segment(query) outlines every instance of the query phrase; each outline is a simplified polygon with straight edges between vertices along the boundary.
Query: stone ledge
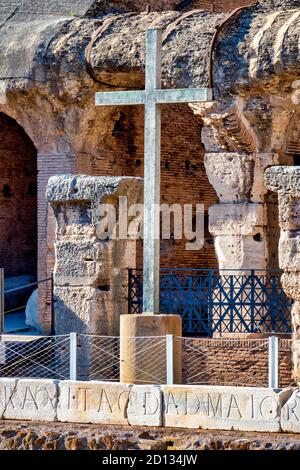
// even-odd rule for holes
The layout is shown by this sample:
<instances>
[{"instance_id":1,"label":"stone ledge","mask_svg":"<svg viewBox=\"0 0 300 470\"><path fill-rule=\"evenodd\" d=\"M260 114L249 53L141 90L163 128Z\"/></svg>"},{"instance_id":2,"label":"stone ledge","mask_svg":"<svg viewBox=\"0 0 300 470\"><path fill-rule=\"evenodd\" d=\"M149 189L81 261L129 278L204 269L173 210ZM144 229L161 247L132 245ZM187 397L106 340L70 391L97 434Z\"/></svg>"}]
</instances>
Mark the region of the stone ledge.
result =
<instances>
[{"instance_id":1,"label":"stone ledge","mask_svg":"<svg viewBox=\"0 0 300 470\"><path fill-rule=\"evenodd\" d=\"M50 177L47 187L46 196L50 204L55 204L65 202L82 202L101 201L106 198L121 195L129 188L137 190L137 191L142 190L143 184L143 179L136 177L116 177L100 176L95 177L83 175L59 175Z\"/></svg>"},{"instance_id":2,"label":"stone ledge","mask_svg":"<svg viewBox=\"0 0 300 470\"><path fill-rule=\"evenodd\" d=\"M265 177L264 175L265 183L266 187L273 192L277 192L287 194L298 197L300 196L300 166L274 166L265 170Z\"/></svg>"},{"instance_id":3,"label":"stone ledge","mask_svg":"<svg viewBox=\"0 0 300 470\"><path fill-rule=\"evenodd\" d=\"M2 420L28 420L35 421L116 425L145 426L153 427L162 426L178 428L270 432L289 432L300 433L300 390L289 388L283 390L266 388L182 385L137 385L118 383L93 381L89 382L2 378L0 382L0 411Z\"/></svg>"}]
</instances>

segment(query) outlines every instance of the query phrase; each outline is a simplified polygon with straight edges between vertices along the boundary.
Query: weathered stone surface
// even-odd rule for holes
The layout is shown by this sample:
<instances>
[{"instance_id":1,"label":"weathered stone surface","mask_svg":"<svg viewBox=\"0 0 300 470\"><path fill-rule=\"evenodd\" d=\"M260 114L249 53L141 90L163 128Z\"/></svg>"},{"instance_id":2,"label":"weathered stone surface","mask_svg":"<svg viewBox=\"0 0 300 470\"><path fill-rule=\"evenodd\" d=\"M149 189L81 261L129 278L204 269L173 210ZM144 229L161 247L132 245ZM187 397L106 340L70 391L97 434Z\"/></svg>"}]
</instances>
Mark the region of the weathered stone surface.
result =
<instances>
[{"instance_id":1,"label":"weathered stone surface","mask_svg":"<svg viewBox=\"0 0 300 470\"><path fill-rule=\"evenodd\" d=\"M215 59L214 78L223 93L235 89L236 83L246 84L258 78L272 78L277 73L294 71L299 57L299 51L294 45L299 33L296 20L290 26L290 34L286 34L282 40L277 36L283 24L289 20L299 6L298 0L287 0L283 3L278 0L269 0L268 2L262 1L237 15L229 21L226 29L230 33L222 35L218 40L218 53ZM24 28L9 28L9 22L4 31L7 36L2 47L3 63L16 42L16 51L26 64L34 59L39 77L43 71L44 64L60 64L70 73L84 68L84 54L81 54L92 35L91 21L104 12L111 12L112 4L118 7L125 4L128 11L141 11L143 2L121 2L98 2L92 18L74 19L70 11L66 16L67 8L61 8L60 21L64 20L62 31L51 43L49 56L47 48L42 48L44 37L53 34L53 17L43 19L37 24L29 22L26 32L29 36L38 26L40 33L37 40L34 35L32 48L23 46ZM128 15L116 16L109 29L96 40L93 50L92 63L97 77L101 82L123 86L128 85L128 75L132 75L131 80L132 87L142 80L140 71L143 65L144 53L143 43L144 31L153 24L165 27L177 19L181 13L175 11L162 13L152 12L147 15ZM209 48L216 25L223 19L224 15L201 11L197 11L190 18L182 18L174 28L177 34L170 34L164 46L167 79L171 83L175 83L185 86L202 86L208 83L208 60ZM270 16L276 12L282 13L270 23ZM127 47L129 30L132 36L131 47ZM171 7L175 7L175 2L158 2ZM265 26L263 37L259 39L258 32ZM149 6L154 4L157 10L157 2L148 2ZM280 54L282 48L290 54ZM251 44L251 51L246 46L247 42ZM268 47L268 55L263 53ZM127 74L123 71L132 72ZM233 57L233 46L235 53Z\"/></svg>"},{"instance_id":2,"label":"weathered stone surface","mask_svg":"<svg viewBox=\"0 0 300 470\"><path fill-rule=\"evenodd\" d=\"M275 167L268 168L265 172L265 183L268 188L273 191L281 193L288 194L295 197L300 197L300 167L274 166Z\"/></svg>"},{"instance_id":3,"label":"weathered stone surface","mask_svg":"<svg viewBox=\"0 0 300 470\"><path fill-rule=\"evenodd\" d=\"M179 315L143 313L145 314L130 314L122 315L120 319L120 379L122 382L142 385L147 384L161 384L166 382L167 373L166 370L166 335L170 334L176 337L182 337L182 319ZM182 343L175 340L173 352L173 374L175 383L181 383L182 379Z\"/></svg>"},{"instance_id":4,"label":"weathered stone surface","mask_svg":"<svg viewBox=\"0 0 300 470\"><path fill-rule=\"evenodd\" d=\"M264 185L263 177L265 168L279 161L278 154L271 152L254 152L250 150L253 143L253 148L257 145L256 138L252 135L243 112L243 102L238 98L230 110L230 114L224 113L223 117L228 127L226 132L228 136L233 128L234 138L238 139L249 130L248 153L240 152L207 153L205 157L205 165L210 182L214 187L220 200L220 204L209 207L209 231L214 235L215 243L215 250L220 270L227 274L236 275L249 274L250 269L263 273L269 267L276 264L277 260L278 230L276 230L277 218L277 210L270 197L266 195L267 191ZM215 117L213 113L208 121L213 124Z\"/></svg>"},{"instance_id":5,"label":"weathered stone surface","mask_svg":"<svg viewBox=\"0 0 300 470\"><path fill-rule=\"evenodd\" d=\"M127 411L128 422L130 425L153 426L162 426L162 393L159 386L145 385L146 386L140 385L141 386L134 385L131 390Z\"/></svg>"},{"instance_id":6,"label":"weathered stone surface","mask_svg":"<svg viewBox=\"0 0 300 470\"><path fill-rule=\"evenodd\" d=\"M281 411L281 426L283 431L286 432L296 433L300 433L300 389L295 389L290 397L283 407Z\"/></svg>"},{"instance_id":7,"label":"weathered stone surface","mask_svg":"<svg viewBox=\"0 0 300 470\"><path fill-rule=\"evenodd\" d=\"M300 226L300 219L299 200L300 196L293 196L288 192L280 191L278 194L279 216L279 220L280 228L284 231L297 231Z\"/></svg>"},{"instance_id":8,"label":"weathered stone surface","mask_svg":"<svg viewBox=\"0 0 300 470\"><path fill-rule=\"evenodd\" d=\"M221 202L239 202L251 199L250 198L253 181L254 162L252 157L247 154L231 153L206 153L205 158L205 166L209 180L213 187L214 187Z\"/></svg>"},{"instance_id":9,"label":"weathered stone surface","mask_svg":"<svg viewBox=\"0 0 300 470\"><path fill-rule=\"evenodd\" d=\"M297 233L282 231L281 234L279 244L279 258L280 268L285 270L289 272L295 272L300 274L300 238Z\"/></svg>"},{"instance_id":10,"label":"weathered stone surface","mask_svg":"<svg viewBox=\"0 0 300 470\"><path fill-rule=\"evenodd\" d=\"M254 235L259 231L258 226L262 226L266 225L266 221L265 206L261 204L257 204L223 204L211 206L209 209L209 230L214 236L223 235Z\"/></svg>"},{"instance_id":11,"label":"weathered stone surface","mask_svg":"<svg viewBox=\"0 0 300 470\"><path fill-rule=\"evenodd\" d=\"M7 420L57 421L71 423L85 423L121 426L125 425L151 427L163 426L177 428L213 429L242 431L281 432L281 422L283 431L300 433L300 389L274 389L246 387L196 386L175 386L136 385L107 382L56 381L32 379L0 379L0 419Z\"/></svg>"},{"instance_id":12,"label":"weathered stone surface","mask_svg":"<svg viewBox=\"0 0 300 470\"><path fill-rule=\"evenodd\" d=\"M105 382L80 382L67 381L59 383L58 421L86 423L118 424L123 425L128 424L127 415L127 409L131 385Z\"/></svg>"},{"instance_id":13,"label":"weathered stone surface","mask_svg":"<svg viewBox=\"0 0 300 470\"><path fill-rule=\"evenodd\" d=\"M293 306L291 314L292 318L293 340L292 348L293 370L293 377L296 383L300 384L300 337L299 333L300 319L299 311L300 293L300 215L299 208L300 204L300 167L294 166L289 167L285 166L276 166L266 170L265 175L265 183L267 188L272 191L278 193L279 211L279 223L281 231L279 245L279 265L284 271L281 277L282 286L286 294L292 299L296 301Z\"/></svg>"},{"instance_id":14,"label":"weathered stone surface","mask_svg":"<svg viewBox=\"0 0 300 470\"><path fill-rule=\"evenodd\" d=\"M83 175L58 175L50 178L48 182L46 195L48 200L51 203L68 202L92 202L90 201L104 202L104 199L112 196L116 198L131 189L136 191L141 190L142 184L142 179L133 177L112 177L100 176L95 177Z\"/></svg>"},{"instance_id":15,"label":"weathered stone surface","mask_svg":"<svg viewBox=\"0 0 300 470\"><path fill-rule=\"evenodd\" d=\"M105 335L118 335L120 315L128 312L128 268L136 268L136 240L127 238L127 232L121 236L118 232L120 196L126 199L128 208L142 201L143 187L142 178L112 177L98 177L63 175L50 178L47 190L47 196L53 208L57 224L55 248L54 292L56 303L56 334L64 334L74 330L79 333ZM88 379L92 353L90 346L83 341L78 358L79 379ZM112 226L113 237L103 226L104 238L99 226L106 213L100 205L108 203L115 214ZM128 214L121 214L127 219Z\"/></svg>"},{"instance_id":16,"label":"weathered stone surface","mask_svg":"<svg viewBox=\"0 0 300 470\"><path fill-rule=\"evenodd\" d=\"M14 390L16 389L17 380L15 379L5 378L1 378L0 381L0 413L1 419L3 419L9 400L9 398ZM1 355L5 354L4 350Z\"/></svg>"},{"instance_id":17,"label":"weathered stone surface","mask_svg":"<svg viewBox=\"0 0 300 470\"><path fill-rule=\"evenodd\" d=\"M57 413L57 402L58 398L57 391L57 383L52 380L28 379L0 379L0 400L1 406L0 410L2 419L24 420L47 421L56 421Z\"/></svg>"},{"instance_id":18,"label":"weathered stone surface","mask_svg":"<svg viewBox=\"0 0 300 470\"><path fill-rule=\"evenodd\" d=\"M57 263L56 261L55 284L58 286L96 286L100 284L107 284L109 277L110 264L109 257L109 246L98 241L95 237L88 239L88 238L78 241L73 236L71 240L57 241L55 245Z\"/></svg>"},{"instance_id":19,"label":"weathered stone surface","mask_svg":"<svg viewBox=\"0 0 300 470\"><path fill-rule=\"evenodd\" d=\"M163 386L164 406L164 426L195 428L210 429L228 429L254 431L280 432L280 415L281 407L286 399L291 395L291 390L282 391L270 389L256 388L252 388L193 386L188 387L184 386Z\"/></svg>"},{"instance_id":20,"label":"weathered stone surface","mask_svg":"<svg viewBox=\"0 0 300 470\"><path fill-rule=\"evenodd\" d=\"M55 287L56 305L56 311L61 313L57 315L56 326L56 334L65 334L69 331L83 332L87 334L109 334L112 325L109 316L112 311L106 307L110 299L110 292L105 292L93 287L85 286L87 287L74 287L71 289L68 287Z\"/></svg>"},{"instance_id":21,"label":"weathered stone surface","mask_svg":"<svg viewBox=\"0 0 300 470\"><path fill-rule=\"evenodd\" d=\"M236 270L248 270L252 268L258 271L265 268L267 256L267 248L264 237L264 232L261 228L255 233L259 234L259 238L256 240L251 236L234 235L216 236L215 239L215 248L219 263L219 269Z\"/></svg>"},{"instance_id":22,"label":"weathered stone surface","mask_svg":"<svg viewBox=\"0 0 300 470\"><path fill-rule=\"evenodd\" d=\"M60 395L58 409L58 420L69 422L112 424L127 425L125 424L148 426L160 426L162 423L162 395L159 386L134 386L126 384L103 382L78 382L66 381L59 384Z\"/></svg>"}]
</instances>

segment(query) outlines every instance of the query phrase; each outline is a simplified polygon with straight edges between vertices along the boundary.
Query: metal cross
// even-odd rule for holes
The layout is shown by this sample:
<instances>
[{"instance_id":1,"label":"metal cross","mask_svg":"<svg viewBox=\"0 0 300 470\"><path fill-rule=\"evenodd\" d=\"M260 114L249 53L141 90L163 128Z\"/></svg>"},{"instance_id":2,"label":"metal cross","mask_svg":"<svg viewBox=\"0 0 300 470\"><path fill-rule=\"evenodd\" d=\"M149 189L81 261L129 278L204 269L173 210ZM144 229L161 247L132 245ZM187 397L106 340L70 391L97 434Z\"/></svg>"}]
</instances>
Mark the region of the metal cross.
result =
<instances>
[{"instance_id":1,"label":"metal cross","mask_svg":"<svg viewBox=\"0 0 300 470\"><path fill-rule=\"evenodd\" d=\"M144 242L143 265L143 314L159 313L160 255L160 215L158 209L160 202L160 163L161 141L161 115L160 104L169 104L212 101L212 90L207 88L169 89L161 89L161 62L162 32L158 29L147 29L146 34L146 65L145 90L112 92L96 92L96 105L100 106L123 105L145 105L144 162Z\"/></svg>"}]
</instances>

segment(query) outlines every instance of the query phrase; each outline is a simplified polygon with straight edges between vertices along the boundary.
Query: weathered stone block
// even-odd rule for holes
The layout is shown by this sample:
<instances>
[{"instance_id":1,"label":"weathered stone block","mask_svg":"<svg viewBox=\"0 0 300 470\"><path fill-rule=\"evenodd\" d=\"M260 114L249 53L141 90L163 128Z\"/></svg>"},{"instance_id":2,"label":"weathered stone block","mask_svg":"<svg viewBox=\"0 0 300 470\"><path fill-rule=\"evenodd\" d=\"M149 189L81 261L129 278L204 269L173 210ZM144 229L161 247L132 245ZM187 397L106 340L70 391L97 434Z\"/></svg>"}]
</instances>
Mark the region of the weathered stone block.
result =
<instances>
[{"instance_id":1,"label":"weathered stone block","mask_svg":"<svg viewBox=\"0 0 300 470\"><path fill-rule=\"evenodd\" d=\"M295 389L292 394L283 407L281 411L281 426L283 431L286 432L296 433L300 433L300 389Z\"/></svg>"},{"instance_id":2,"label":"weathered stone block","mask_svg":"<svg viewBox=\"0 0 300 470\"><path fill-rule=\"evenodd\" d=\"M4 414L8 405L10 401L10 397L12 393L16 388L17 380L12 378L1 378L0 381L0 413L1 419L4 419Z\"/></svg>"},{"instance_id":3,"label":"weathered stone block","mask_svg":"<svg viewBox=\"0 0 300 470\"><path fill-rule=\"evenodd\" d=\"M58 420L68 422L112 424L127 425L127 424L157 426L161 425L162 407L162 396L159 387L155 386L134 386L126 384L107 382L80 382L67 381L59 383L59 388L60 392L58 410Z\"/></svg>"},{"instance_id":4,"label":"weathered stone block","mask_svg":"<svg viewBox=\"0 0 300 470\"><path fill-rule=\"evenodd\" d=\"M73 331L80 333L104 335L119 335L119 316L128 312L128 268L136 268L136 241L132 239L107 238L106 227L99 228L104 224L98 224L104 216L102 204L110 204L119 212L120 197L125 198L129 207L142 201L143 183L141 178L127 177L93 177L82 175L63 175L50 178L47 187L47 197L53 209L57 224L55 250L54 292L56 303L56 333L63 334ZM117 221L114 217L110 229L114 234L117 229ZM88 352L81 349L82 354L89 358Z\"/></svg>"},{"instance_id":5,"label":"weathered stone block","mask_svg":"<svg viewBox=\"0 0 300 470\"><path fill-rule=\"evenodd\" d=\"M299 302L300 300L300 272L284 272L281 277L281 283L284 290L288 297Z\"/></svg>"},{"instance_id":6,"label":"weathered stone block","mask_svg":"<svg viewBox=\"0 0 300 470\"><path fill-rule=\"evenodd\" d=\"M202 386L163 386L164 406L164 425L174 427L249 431L280 432L280 413L282 405L292 392L290 390L282 391L266 388Z\"/></svg>"},{"instance_id":7,"label":"weathered stone block","mask_svg":"<svg viewBox=\"0 0 300 470\"><path fill-rule=\"evenodd\" d=\"M2 419L23 420L48 421L56 421L57 415L56 413L58 397L57 392L57 383L52 380L28 379L22 379L18 380L10 379L0 379L0 410Z\"/></svg>"},{"instance_id":8,"label":"weathered stone block","mask_svg":"<svg viewBox=\"0 0 300 470\"><path fill-rule=\"evenodd\" d=\"M253 184L251 192L251 201L264 201L264 195L266 194L267 190L264 183L264 172L268 167L276 165L281 161L282 163L282 158L279 154L275 153L260 153L255 155L254 162L255 160L253 179Z\"/></svg>"},{"instance_id":9,"label":"weathered stone block","mask_svg":"<svg viewBox=\"0 0 300 470\"><path fill-rule=\"evenodd\" d=\"M231 269L236 270L245 269L249 270L252 266L258 269L263 269L266 267L267 251L265 240L264 228L259 228L257 231L258 238L251 236L234 235L220 236L215 236L215 245L216 253L219 263L220 270L225 269Z\"/></svg>"},{"instance_id":10,"label":"weathered stone block","mask_svg":"<svg viewBox=\"0 0 300 470\"><path fill-rule=\"evenodd\" d=\"M244 201L250 199L252 186L253 182L254 162L253 158L249 154L229 153L207 153L204 160L207 173L210 182L215 189L221 202L231 202Z\"/></svg>"},{"instance_id":11,"label":"weathered stone block","mask_svg":"<svg viewBox=\"0 0 300 470\"><path fill-rule=\"evenodd\" d=\"M127 416L126 414L131 386L124 384L104 382L83 382L65 381L59 383L59 388L58 421L86 423L118 424L123 425L128 424Z\"/></svg>"},{"instance_id":12,"label":"weathered stone block","mask_svg":"<svg viewBox=\"0 0 300 470\"><path fill-rule=\"evenodd\" d=\"M83 240L79 242L73 239L72 234L67 241L57 241L55 244L56 262L55 277L55 284L62 286L79 286L100 285L108 282L109 276L109 271L111 267L111 262L109 258L109 251L107 246L93 238L90 240Z\"/></svg>"},{"instance_id":13,"label":"weathered stone block","mask_svg":"<svg viewBox=\"0 0 300 470\"><path fill-rule=\"evenodd\" d=\"M286 194L278 193L279 213L279 224L281 229L285 231L292 231L300 229L300 207L299 200L300 202L300 197L296 196L291 196L290 194Z\"/></svg>"},{"instance_id":14,"label":"weathered stone block","mask_svg":"<svg viewBox=\"0 0 300 470\"><path fill-rule=\"evenodd\" d=\"M130 392L130 397L127 410L128 422L131 425L162 426L162 393L159 386L145 385L146 386L140 385L141 386L134 385Z\"/></svg>"},{"instance_id":15,"label":"weathered stone block","mask_svg":"<svg viewBox=\"0 0 300 470\"><path fill-rule=\"evenodd\" d=\"M289 271L300 272L300 236L294 235L296 234L289 232L281 231L279 243L279 260L280 268Z\"/></svg>"},{"instance_id":16,"label":"weathered stone block","mask_svg":"<svg viewBox=\"0 0 300 470\"><path fill-rule=\"evenodd\" d=\"M119 316L126 311L127 305L118 301L118 297L114 296L114 289L109 286L101 288L89 287L56 287L54 291L56 302L56 312L61 312L56 317L56 334L65 334L71 331L75 331L86 334L111 335L117 335L119 330ZM119 286L119 294L121 289Z\"/></svg>"},{"instance_id":17,"label":"weathered stone block","mask_svg":"<svg viewBox=\"0 0 300 470\"><path fill-rule=\"evenodd\" d=\"M252 203L254 204L224 204L214 205L209 208L209 232L215 236L222 235L255 235L259 229L257 226L262 226L266 225L266 209L264 205Z\"/></svg>"},{"instance_id":18,"label":"weathered stone block","mask_svg":"<svg viewBox=\"0 0 300 470\"><path fill-rule=\"evenodd\" d=\"M48 201L53 204L72 202L92 202L90 201L104 202L108 198L112 197L117 199L120 195L127 194L129 198L137 198L142 189L142 179L134 177L119 177L97 176L97 177L82 175L58 175L50 178L48 182L46 194ZM108 200L106 202L113 202Z\"/></svg>"},{"instance_id":19,"label":"weathered stone block","mask_svg":"<svg viewBox=\"0 0 300 470\"><path fill-rule=\"evenodd\" d=\"M264 177L266 187L272 191L290 195L294 197L300 197L300 167L288 166L274 166L265 170L265 179Z\"/></svg>"}]
</instances>

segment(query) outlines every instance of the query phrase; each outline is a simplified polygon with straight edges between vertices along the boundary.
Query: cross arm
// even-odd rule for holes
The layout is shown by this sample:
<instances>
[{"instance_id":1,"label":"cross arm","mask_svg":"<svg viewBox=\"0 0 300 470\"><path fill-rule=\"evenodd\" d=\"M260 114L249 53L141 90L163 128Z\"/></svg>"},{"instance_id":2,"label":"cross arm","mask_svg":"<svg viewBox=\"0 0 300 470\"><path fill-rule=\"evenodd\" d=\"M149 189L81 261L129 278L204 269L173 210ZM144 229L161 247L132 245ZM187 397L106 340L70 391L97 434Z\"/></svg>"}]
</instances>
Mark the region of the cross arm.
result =
<instances>
[{"instance_id":1,"label":"cross arm","mask_svg":"<svg viewBox=\"0 0 300 470\"><path fill-rule=\"evenodd\" d=\"M123 106L130 105L140 105L145 103L145 92L142 90L138 91L131 91L109 92L97 92L95 98L95 102L97 106L102 106L125 105Z\"/></svg>"},{"instance_id":2,"label":"cross arm","mask_svg":"<svg viewBox=\"0 0 300 470\"><path fill-rule=\"evenodd\" d=\"M205 102L212 101L212 90L209 88L189 88L185 89L166 89L156 90L156 101L158 104L179 103Z\"/></svg>"}]
</instances>

